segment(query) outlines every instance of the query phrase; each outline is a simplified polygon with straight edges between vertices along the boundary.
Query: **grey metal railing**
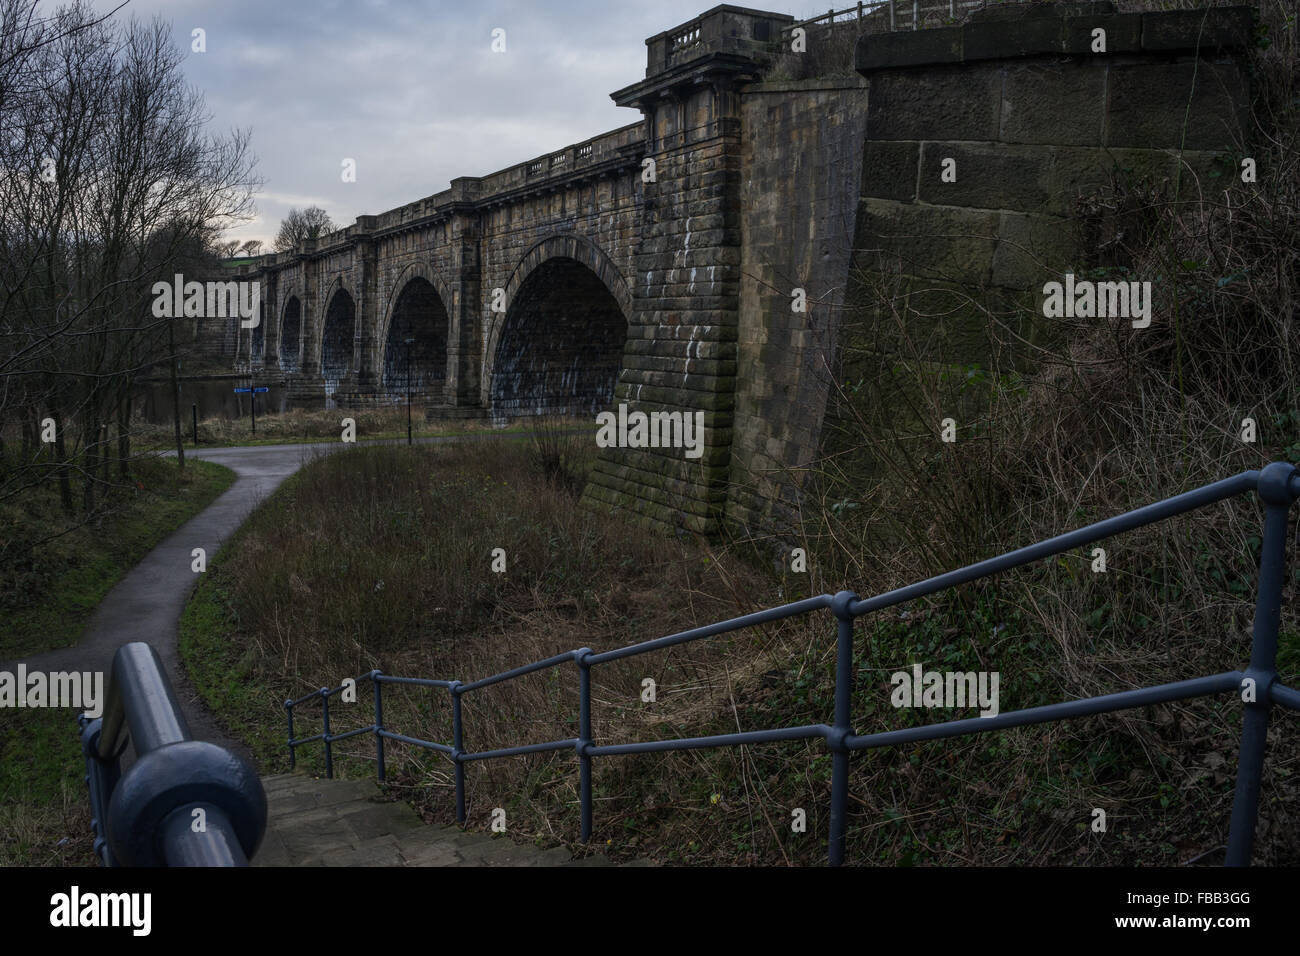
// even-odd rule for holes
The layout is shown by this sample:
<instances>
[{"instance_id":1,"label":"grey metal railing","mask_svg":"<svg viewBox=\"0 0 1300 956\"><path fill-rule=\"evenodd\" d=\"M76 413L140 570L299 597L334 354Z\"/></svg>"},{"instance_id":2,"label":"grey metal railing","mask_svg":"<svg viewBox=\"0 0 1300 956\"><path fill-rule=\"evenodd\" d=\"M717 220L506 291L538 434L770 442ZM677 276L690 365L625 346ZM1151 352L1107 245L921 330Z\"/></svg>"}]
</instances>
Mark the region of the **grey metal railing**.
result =
<instances>
[{"instance_id":1,"label":"grey metal railing","mask_svg":"<svg viewBox=\"0 0 1300 956\"><path fill-rule=\"evenodd\" d=\"M833 7L823 14L790 24L782 28L785 34L802 27L817 26L833 26L860 21L874 16L888 14L888 30L893 31L903 28L917 30L923 27L922 17L934 17L938 24L955 21L958 16L986 6L986 0L890 0L866 0L836 11Z\"/></svg>"},{"instance_id":2,"label":"grey metal railing","mask_svg":"<svg viewBox=\"0 0 1300 956\"><path fill-rule=\"evenodd\" d=\"M258 775L242 758L214 744L193 739L155 650L148 643L134 642L121 646L114 656L105 707L100 719L79 718L93 818L94 852L107 866L243 866L253 856L265 832L268 804ZM137 758L123 773L121 760L129 743Z\"/></svg>"},{"instance_id":3,"label":"grey metal railing","mask_svg":"<svg viewBox=\"0 0 1300 956\"><path fill-rule=\"evenodd\" d=\"M329 699L348 685L322 689L286 703L290 763L295 764L297 746L323 742L327 777L333 775L332 743L370 732L375 737L378 778L384 780L384 741L393 740L444 753L454 762L457 820L465 823L465 763L547 751L574 750L580 765L581 840L590 840L592 825L592 758L605 756L822 738L833 753L829 861L838 866L844 858L850 756L852 752L1080 717L1223 693L1241 693L1245 714L1225 864L1242 867L1250 864L1257 815L1266 733L1273 703L1300 711L1300 692L1279 683L1276 662L1288 512L1293 501L1300 496L1300 475L1290 463L1273 463L1018 550L867 599L847 591L815 597L599 654L583 647L469 683L386 676L376 669L356 677L356 683L369 680L373 687L374 723L338 735L330 732ZM854 618L1014 568L1250 492L1256 492L1264 505L1261 563L1250 660L1246 669L1112 694L1010 712L867 735L855 735L852 724ZM825 609L837 618L837 651L833 723L689 738L597 746L591 731L591 669L598 665L745 628ZM579 678L579 737L480 752L465 751L461 699L475 690L567 663L577 665ZM386 683L445 689L451 693L453 739L450 745L397 734L384 728L381 687ZM322 733L294 739L294 708L314 700L322 705Z\"/></svg>"}]
</instances>

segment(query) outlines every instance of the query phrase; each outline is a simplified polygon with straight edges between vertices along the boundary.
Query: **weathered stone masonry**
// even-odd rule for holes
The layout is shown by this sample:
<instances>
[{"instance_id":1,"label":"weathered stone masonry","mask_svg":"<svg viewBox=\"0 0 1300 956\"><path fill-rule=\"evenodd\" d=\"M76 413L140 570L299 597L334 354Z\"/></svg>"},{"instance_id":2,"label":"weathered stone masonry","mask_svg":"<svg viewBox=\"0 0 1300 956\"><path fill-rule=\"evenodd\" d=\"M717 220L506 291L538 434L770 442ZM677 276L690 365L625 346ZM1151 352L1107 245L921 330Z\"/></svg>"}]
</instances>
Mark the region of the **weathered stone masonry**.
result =
<instances>
[{"instance_id":1,"label":"weathered stone masonry","mask_svg":"<svg viewBox=\"0 0 1300 956\"><path fill-rule=\"evenodd\" d=\"M226 332L238 361L260 365L262 380L282 375L297 399L353 404L401 399L409 347L412 384L432 416L515 415L564 410L581 416L622 403L643 411L705 412L705 454L688 461L679 449L605 449L586 493L590 503L617 508L649 526L713 533L725 520L756 527L797 496L800 473L817 457L851 273L885 262L928 288L1023 294L1068 268L1076 255L1065 226L1075 194L1104 178L1115 163L1202 176L1215 155L1231 147L1246 106L1247 81L1241 54L1250 42L1251 14L1242 8L1124 16L1101 3L978 13L962 26L862 36L857 52L858 77L761 82L773 52L788 47L789 16L723 5L647 41L646 79L611 94L616 103L641 110L642 121L491 175L454 179L450 189L245 267L243 277L261 279L268 318L262 336ZM939 161L957 159L958 183L939 183ZM1092 29L1106 29L1106 53L1091 51ZM807 292L807 312L791 311L793 289Z\"/></svg>"}]
</instances>

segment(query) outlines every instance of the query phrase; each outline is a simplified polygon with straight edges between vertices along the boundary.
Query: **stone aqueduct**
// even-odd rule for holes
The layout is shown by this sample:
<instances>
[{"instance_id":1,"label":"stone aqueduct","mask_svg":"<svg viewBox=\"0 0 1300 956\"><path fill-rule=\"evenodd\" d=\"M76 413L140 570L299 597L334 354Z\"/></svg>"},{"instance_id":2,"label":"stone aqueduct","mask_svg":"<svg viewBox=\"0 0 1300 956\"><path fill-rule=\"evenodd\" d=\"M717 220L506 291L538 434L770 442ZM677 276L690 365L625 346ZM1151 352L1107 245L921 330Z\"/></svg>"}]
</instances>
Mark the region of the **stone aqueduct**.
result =
<instances>
[{"instance_id":1,"label":"stone aqueduct","mask_svg":"<svg viewBox=\"0 0 1300 956\"><path fill-rule=\"evenodd\" d=\"M1203 162L1231 144L1230 123L1201 123L1190 140L1171 118L1171 104L1195 102L1199 116L1235 120L1246 96L1239 54L1249 41L1250 14L1238 8L1213 11L1208 29L1200 13L1121 15L1104 3L1074 4L933 29L865 35L857 43L858 77L764 81L763 68L790 43L792 17L725 5L649 40L646 78L611 95L617 104L641 110L638 122L487 176L455 178L447 190L239 268L240 278L261 281L265 320L255 330L226 329L223 349L239 365L252 363L261 384L282 377L293 399L353 406L404 397L408 378L430 416L517 416L553 411L584 415L622 403L643 410L705 412L705 454L689 462L672 449L604 449L586 494L655 526L713 533L723 521L759 522L816 453L834 363L836 322L852 265L883 248L905 251L912 276L1025 291L1071 260L1052 188L1066 189L1110 166L1116 155L1144 163ZM932 197L923 168L932 155L960 155L963 186L948 199ZM1091 30L1101 24L1112 38L1105 56L1088 49ZM792 288L805 288L810 308L802 315L790 309ZM1013 259L1029 246L1038 272ZM1079 174L1066 183L1054 179L1063 168ZM917 248L917 233L942 239Z\"/></svg>"}]
</instances>

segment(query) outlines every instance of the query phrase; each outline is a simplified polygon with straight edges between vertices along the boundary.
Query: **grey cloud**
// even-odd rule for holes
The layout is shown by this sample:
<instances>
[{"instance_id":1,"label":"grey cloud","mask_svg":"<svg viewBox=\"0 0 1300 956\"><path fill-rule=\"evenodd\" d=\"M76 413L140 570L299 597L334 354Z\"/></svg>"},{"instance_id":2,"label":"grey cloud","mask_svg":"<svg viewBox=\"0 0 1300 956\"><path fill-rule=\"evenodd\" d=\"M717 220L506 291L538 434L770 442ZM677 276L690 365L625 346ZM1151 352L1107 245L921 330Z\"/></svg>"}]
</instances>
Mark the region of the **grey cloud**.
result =
<instances>
[{"instance_id":1,"label":"grey cloud","mask_svg":"<svg viewBox=\"0 0 1300 956\"><path fill-rule=\"evenodd\" d=\"M162 16L172 23L177 44L189 51L192 28L205 29L208 53L188 55L186 75L204 93L216 129L251 127L261 175L266 179L257 221L231 230L230 237L270 240L287 208L308 196L328 210L336 223L350 224L358 214L381 212L444 189L452 177L482 175L637 120L639 113L614 106L608 94L645 76L645 38L694 17L712 5L701 0L657 0L653 2L456 3L407 0L134 0L117 16ZM343 157L357 159L358 182L339 181ZM491 53L491 30L506 29L507 54ZM108 0L96 0L102 10L116 5Z\"/></svg>"}]
</instances>

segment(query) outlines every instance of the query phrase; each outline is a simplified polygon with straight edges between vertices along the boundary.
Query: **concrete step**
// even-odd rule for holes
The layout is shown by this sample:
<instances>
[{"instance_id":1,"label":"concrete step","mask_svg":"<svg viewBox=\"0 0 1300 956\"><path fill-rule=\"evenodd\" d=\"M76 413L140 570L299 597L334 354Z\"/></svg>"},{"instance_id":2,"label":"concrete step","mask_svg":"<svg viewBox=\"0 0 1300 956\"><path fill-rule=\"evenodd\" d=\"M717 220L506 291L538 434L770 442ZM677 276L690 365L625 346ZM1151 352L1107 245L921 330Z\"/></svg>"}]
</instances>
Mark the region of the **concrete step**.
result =
<instances>
[{"instance_id":1,"label":"concrete step","mask_svg":"<svg viewBox=\"0 0 1300 956\"><path fill-rule=\"evenodd\" d=\"M457 826L426 825L408 804L383 800L379 786L371 780L319 780L300 773L263 777L269 808L267 833L252 866L614 866L602 853L577 859L565 848L543 849L513 842L507 835L493 835L463 830Z\"/></svg>"}]
</instances>

